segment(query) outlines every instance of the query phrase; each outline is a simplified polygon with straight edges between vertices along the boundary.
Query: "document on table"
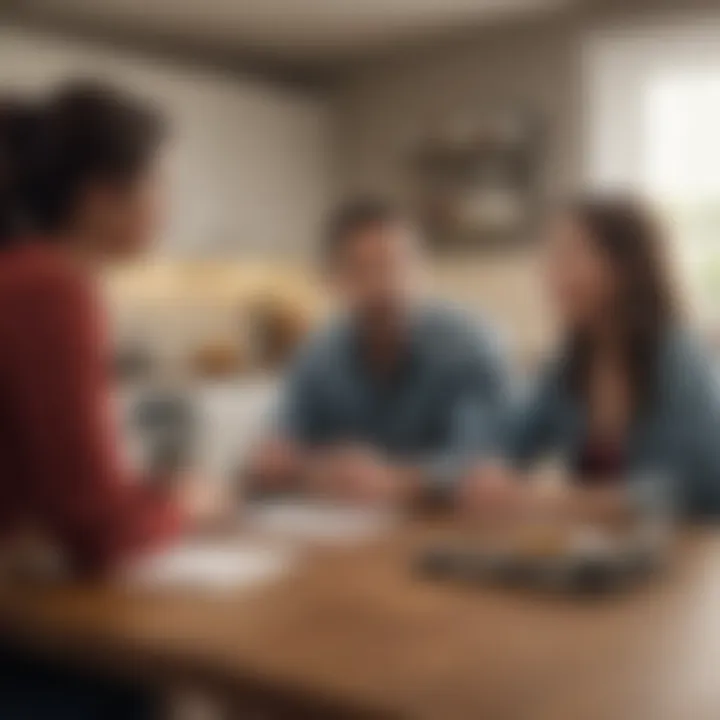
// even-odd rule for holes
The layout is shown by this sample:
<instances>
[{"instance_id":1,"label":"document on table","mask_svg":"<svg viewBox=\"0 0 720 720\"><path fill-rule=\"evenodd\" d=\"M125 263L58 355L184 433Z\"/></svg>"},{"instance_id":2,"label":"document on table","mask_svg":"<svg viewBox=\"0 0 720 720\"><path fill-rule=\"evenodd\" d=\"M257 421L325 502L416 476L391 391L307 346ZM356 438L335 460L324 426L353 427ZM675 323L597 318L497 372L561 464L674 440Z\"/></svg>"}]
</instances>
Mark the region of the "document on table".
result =
<instances>
[{"instance_id":1,"label":"document on table","mask_svg":"<svg viewBox=\"0 0 720 720\"><path fill-rule=\"evenodd\" d=\"M335 544L355 543L371 539L387 531L394 522L393 514L384 510L343 506L335 504L293 500L258 503L248 508L246 518L251 528L260 532L301 541Z\"/></svg>"},{"instance_id":2,"label":"document on table","mask_svg":"<svg viewBox=\"0 0 720 720\"><path fill-rule=\"evenodd\" d=\"M171 589L212 592L227 591L252 587L280 577L291 565L291 554L279 548L248 541L229 540L225 541L188 541L162 552L152 555L132 567L125 575L126 584L132 588L143 589Z\"/></svg>"}]
</instances>

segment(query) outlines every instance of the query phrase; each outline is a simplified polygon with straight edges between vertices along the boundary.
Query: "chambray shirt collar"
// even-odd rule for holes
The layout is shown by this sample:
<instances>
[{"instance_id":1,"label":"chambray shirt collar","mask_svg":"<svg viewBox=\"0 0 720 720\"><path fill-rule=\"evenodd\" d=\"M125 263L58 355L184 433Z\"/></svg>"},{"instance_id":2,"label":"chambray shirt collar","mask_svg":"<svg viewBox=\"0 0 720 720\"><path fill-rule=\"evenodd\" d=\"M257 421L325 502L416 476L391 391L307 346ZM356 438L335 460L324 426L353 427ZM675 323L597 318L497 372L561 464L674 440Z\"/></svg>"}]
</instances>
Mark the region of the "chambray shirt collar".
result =
<instances>
[{"instance_id":1,"label":"chambray shirt collar","mask_svg":"<svg viewBox=\"0 0 720 720\"><path fill-rule=\"evenodd\" d=\"M379 375L368 361L366 350L363 346L363 339L357 323L350 315L343 317L341 339L343 356L347 365L355 376L372 386L400 385L414 377L422 368L428 339L424 326L424 310L418 307L412 310L408 317L401 353L396 368L387 376Z\"/></svg>"}]
</instances>

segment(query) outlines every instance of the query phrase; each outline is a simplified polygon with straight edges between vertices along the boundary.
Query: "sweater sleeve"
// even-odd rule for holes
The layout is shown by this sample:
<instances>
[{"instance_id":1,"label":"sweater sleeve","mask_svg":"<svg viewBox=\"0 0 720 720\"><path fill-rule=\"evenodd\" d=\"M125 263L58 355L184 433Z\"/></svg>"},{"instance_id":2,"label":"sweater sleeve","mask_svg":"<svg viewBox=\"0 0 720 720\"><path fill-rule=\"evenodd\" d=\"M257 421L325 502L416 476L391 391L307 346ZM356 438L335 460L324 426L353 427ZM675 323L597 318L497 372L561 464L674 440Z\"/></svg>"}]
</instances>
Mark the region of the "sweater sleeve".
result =
<instances>
[{"instance_id":1,"label":"sweater sleeve","mask_svg":"<svg viewBox=\"0 0 720 720\"><path fill-rule=\"evenodd\" d=\"M118 439L111 422L110 399L102 325L97 300L89 287L77 277L62 276L41 284L19 301L10 341L12 345L8 367L18 439L28 482L29 511L35 523L57 543L76 573L101 574L113 569L118 563L176 534L180 524L178 511L160 491L144 487L125 471L118 453Z\"/></svg>"}]
</instances>

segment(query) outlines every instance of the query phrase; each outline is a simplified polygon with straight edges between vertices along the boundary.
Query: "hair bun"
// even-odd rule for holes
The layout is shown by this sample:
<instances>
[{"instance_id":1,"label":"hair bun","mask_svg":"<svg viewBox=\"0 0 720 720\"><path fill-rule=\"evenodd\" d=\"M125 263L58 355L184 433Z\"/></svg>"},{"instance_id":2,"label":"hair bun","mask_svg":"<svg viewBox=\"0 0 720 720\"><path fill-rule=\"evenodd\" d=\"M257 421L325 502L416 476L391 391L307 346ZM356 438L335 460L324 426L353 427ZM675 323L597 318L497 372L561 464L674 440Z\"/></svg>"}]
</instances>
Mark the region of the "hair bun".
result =
<instances>
[{"instance_id":1,"label":"hair bun","mask_svg":"<svg viewBox=\"0 0 720 720\"><path fill-rule=\"evenodd\" d=\"M23 230L27 209L23 200L27 186L38 158L40 139L43 133L44 113L41 105L19 97L0 98L0 242L6 238Z\"/></svg>"},{"instance_id":2,"label":"hair bun","mask_svg":"<svg viewBox=\"0 0 720 720\"><path fill-rule=\"evenodd\" d=\"M164 120L152 107L121 90L101 83L74 81L61 86L37 103L12 98L0 103L0 245L21 234L53 235L60 232L72 215L85 188L93 183L120 186L134 181L149 167L164 137Z\"/></svg>"}]
</instances>

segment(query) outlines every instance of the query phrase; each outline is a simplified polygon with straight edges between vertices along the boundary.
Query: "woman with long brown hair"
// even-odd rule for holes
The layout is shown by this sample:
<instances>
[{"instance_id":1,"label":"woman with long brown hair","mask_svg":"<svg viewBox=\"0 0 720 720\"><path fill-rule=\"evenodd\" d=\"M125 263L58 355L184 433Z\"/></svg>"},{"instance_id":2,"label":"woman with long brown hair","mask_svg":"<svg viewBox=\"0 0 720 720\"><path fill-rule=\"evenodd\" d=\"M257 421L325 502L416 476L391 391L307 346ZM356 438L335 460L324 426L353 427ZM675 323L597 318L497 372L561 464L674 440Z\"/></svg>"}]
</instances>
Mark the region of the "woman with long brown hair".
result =
<instances>
[{"instance_id":1,"label":"woman with long brown hair","mask_svg":"<svg viewBox=\"0 0 720 720\"><path fill-rule=\"evenodd\" d=\"M546 284L558 316L563 338L561 351L542 376L529 401L520 408L510 424L506 466L477 468L463 488L467 504L483 507L497 503L526 504L551 502L574 514L614 514L635 506L646 511L677 509L695 516L720 514L720 445L714 437L720 428L720 403L710 364L684 325L664 255L663 234L655 217L642 203L624 196L583 198L569 205L554 222L547 243ZM563 493L537 493L535 484L521 483L532 463L548 453L562 457L572 481Z\"/></svg>"}]
</instances>

